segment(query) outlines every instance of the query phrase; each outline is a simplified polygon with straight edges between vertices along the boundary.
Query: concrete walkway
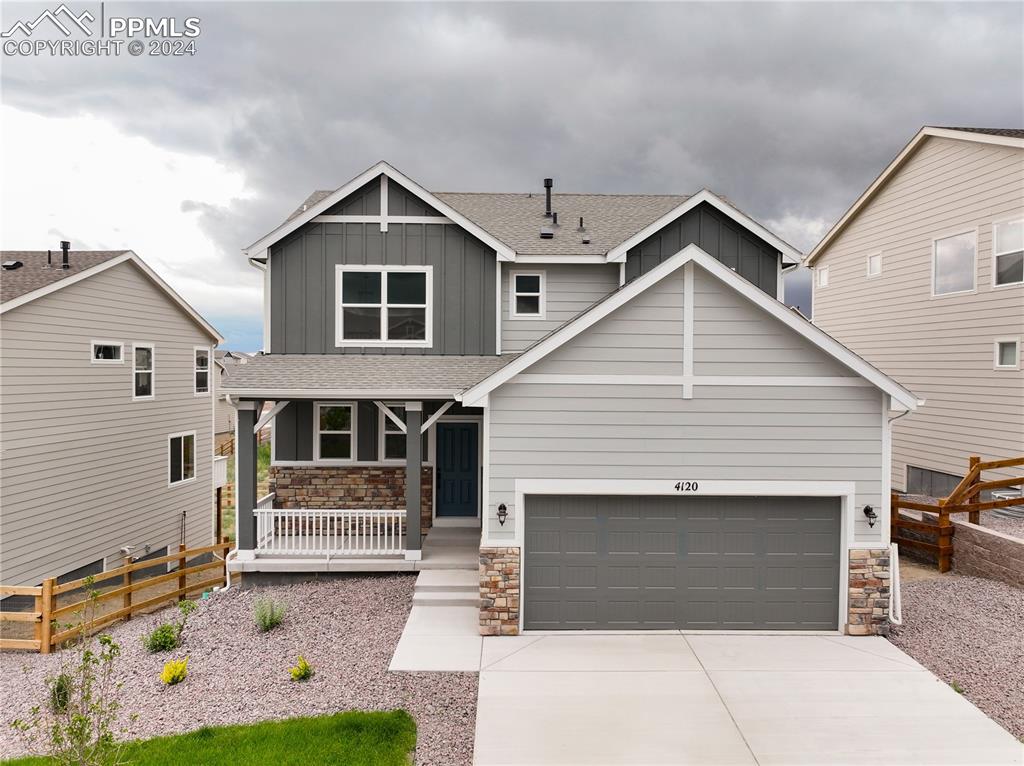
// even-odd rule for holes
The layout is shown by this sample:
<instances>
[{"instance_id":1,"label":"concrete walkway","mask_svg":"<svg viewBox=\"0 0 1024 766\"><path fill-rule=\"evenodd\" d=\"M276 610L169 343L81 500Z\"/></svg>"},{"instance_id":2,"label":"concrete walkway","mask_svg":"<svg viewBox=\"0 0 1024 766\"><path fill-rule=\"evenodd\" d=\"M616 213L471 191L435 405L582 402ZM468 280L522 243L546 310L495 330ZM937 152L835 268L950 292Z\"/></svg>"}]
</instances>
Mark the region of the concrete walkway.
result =
<instances>
[{"instance_id":1,"label":"concrete walkway","mask_svg":"<svg viewBox=\"0 0 1024 766\"><path fill-rule=\"evenodd\" d=\"M474 759L477 765L612 764L740 764L824 766L834 764L1005 766L1024 763L1024 746L953 690L885 639L856 637L675 635L573 635L488 638L483 639Z\"/></svg>"}]
</instances>

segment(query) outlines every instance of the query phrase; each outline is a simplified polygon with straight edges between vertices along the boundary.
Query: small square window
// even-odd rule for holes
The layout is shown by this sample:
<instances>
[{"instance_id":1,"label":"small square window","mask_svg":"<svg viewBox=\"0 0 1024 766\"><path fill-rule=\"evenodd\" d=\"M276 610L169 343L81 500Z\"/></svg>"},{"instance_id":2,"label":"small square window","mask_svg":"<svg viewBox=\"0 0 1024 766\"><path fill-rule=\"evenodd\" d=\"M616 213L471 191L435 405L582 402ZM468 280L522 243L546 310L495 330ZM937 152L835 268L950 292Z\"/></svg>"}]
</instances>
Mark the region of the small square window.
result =
<instances>
[{"instance_id":1,"label":"small square window","mask_svg":"<svg viewBox=\"0 0 1024 766\"><path fill-rule=\"evenodd\" d=\"M867 259L867 276L871 277L880 275L882 271L882 253L876 253L868 256Z\"/></svg>"},{"instance_id":2,"label":"small square window","mask_svg":"<svg viewBox=\"0 0 1024 766\"><path fill-rule=\"evenodd\" d=\"M823 288L829 286L829 267L827 266L817 268L816 273L816 283L818 287Z\"/></svg>"},{"instance_id":3,"label":"small square window","mask_svg":"<svg viewBox=\"0 0 1024 766\"><path fill-rule=\"evenodd\" d=\"M93 341L91 345L91 362L99 364L119 364L123 363L123 344L119 343L103 341Z\"/></svg>"},{"instance_id":4,"label":"small square window","mask_svg":"<svg viewBox=\"0 0 1024 766\"><path fill-rule=\"evenodd\" d=\"M995 342L995 369L1016 370L1020 368L1020 342L1018 338L1012 338L1010 339L997 339Z\"/></svg>"},{"instance_id":5,"label":"small square window","mask_svg":"<svg viewBox=\"0 0 1024 766\"><path fill-rule=\"evenodd\" d=\"M522 318L543 319L545 315L544 284L544 274L539 272L535 273L517 273L513 272L511 276L510 293L510 318Z\"/></svg>"}]
</instances>

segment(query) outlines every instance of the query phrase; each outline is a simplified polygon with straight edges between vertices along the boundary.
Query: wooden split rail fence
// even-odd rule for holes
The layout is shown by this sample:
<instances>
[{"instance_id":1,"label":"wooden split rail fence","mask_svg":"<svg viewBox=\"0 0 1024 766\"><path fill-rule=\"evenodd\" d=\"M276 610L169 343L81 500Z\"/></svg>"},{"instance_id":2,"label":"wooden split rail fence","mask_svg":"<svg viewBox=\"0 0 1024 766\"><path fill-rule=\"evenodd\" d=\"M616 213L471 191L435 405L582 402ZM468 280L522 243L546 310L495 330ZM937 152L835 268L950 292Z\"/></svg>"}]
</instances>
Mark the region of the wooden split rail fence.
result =
<instances>
[{"instance_id":1,"label":"wooden split rail fence","mask_svg":"<svg viewBox=\"0 0 1024 766\"><path fill-rule=\"evenodd\" d=\"M967 513L969 523L979 524L982 511L1024 504L1021 498L981 501L981 493L1024 484L1024 477L1014 477L991 481L981 481L983 471L1024 466L1024 457L984 462L978 456L971 456L969 463L969 470L963 479L954 489L949 496L934 503L917 502L908 500L896 494L891 496L891 540L903 548L922 550L934 555L940 572L946 573L951 569L954 552L954 528L951 516L958 513ZM934 523L903 518L898 512L901 508L935 515L936 519ZM916 537L908 536L908 532L916 533Z\"/></svg>"},{"instance_id":2,"label":"wooden split rail fence","mask_svg":"<svg viewBox=\"0 0 1024 766\"><path fill-rule=\"evenodd\" d=\"M87 577L59 584L55 578L48 578L39 586L14 586L0 585L0 597L14 596L33 597L33 611L0 611L0 621L34 623L33 639L0 638L0 650L22 649L48 653L84 630L91 632L119 619L130 619L133 614L172 600L183 601L188 594L224 585L226 581L226 555L231 546L226 537L220 543L189 549L182 545L176 553L160 557L142 560L126 557L124 565L92 576L92 589L102 588L104 582L119 579L121 584L97 594L96 611L87 622L89 595L83 592L80 599L70 603L60 603L60 596L85 589ZM133 579L136 572L172 562L177 562L177 568L167 573L141 579ZM140 591L160 585L177 585L169 590L163 589L156 595L137 600L133 596ZM189 566L187 562L205 554L219 554L211 561ZM189 583L189 575L215 570L217 575ZM107 606L119 604L112 610Z\"/></svg>"}]
</instances>

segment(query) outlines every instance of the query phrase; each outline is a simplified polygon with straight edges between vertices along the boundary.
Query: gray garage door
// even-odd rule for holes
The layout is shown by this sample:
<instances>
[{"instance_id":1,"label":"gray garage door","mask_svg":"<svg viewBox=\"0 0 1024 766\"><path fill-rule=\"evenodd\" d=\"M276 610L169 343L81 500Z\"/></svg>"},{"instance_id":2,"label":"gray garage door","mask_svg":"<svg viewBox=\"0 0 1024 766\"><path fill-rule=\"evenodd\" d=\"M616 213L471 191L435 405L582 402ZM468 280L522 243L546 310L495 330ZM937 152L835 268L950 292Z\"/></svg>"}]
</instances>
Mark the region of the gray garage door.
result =
<instances>
[{"instance_id":1,"label":"gray garage door","mask_svg":"<svg viewBox=\"0 0 1024 766\"><path fill-rule=\"evenodd\" d=\"M836 498L774 497L528 496L526 502L523 586L525 628L541 630L636 629L728 629L817 630L837 629L840 555L840 500Z\"/></svg>"}]
</instances>

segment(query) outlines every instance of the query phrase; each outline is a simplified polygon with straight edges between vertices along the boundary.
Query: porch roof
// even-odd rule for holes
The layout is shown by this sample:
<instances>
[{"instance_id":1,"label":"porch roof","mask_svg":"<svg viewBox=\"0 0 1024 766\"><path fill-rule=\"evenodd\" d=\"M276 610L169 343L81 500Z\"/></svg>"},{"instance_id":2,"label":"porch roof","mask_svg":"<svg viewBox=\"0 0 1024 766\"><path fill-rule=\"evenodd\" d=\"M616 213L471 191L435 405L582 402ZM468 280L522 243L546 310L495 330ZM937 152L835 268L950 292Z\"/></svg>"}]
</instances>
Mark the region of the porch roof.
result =
<instances>
[{"instance_id":1,"label":"porch roof","mask_svg":"<svg viewBox=\"0 0 1024 766\"><path fill-rule=\"evenodd\" d=\"M328 397L333 398L387 398L400 397L451 398L497 371L516 358L516 354L493 356L356 354L263 354L239 360L227 370L220 392L234 396L263 399Z\"/></svg>"}]
</instances>

